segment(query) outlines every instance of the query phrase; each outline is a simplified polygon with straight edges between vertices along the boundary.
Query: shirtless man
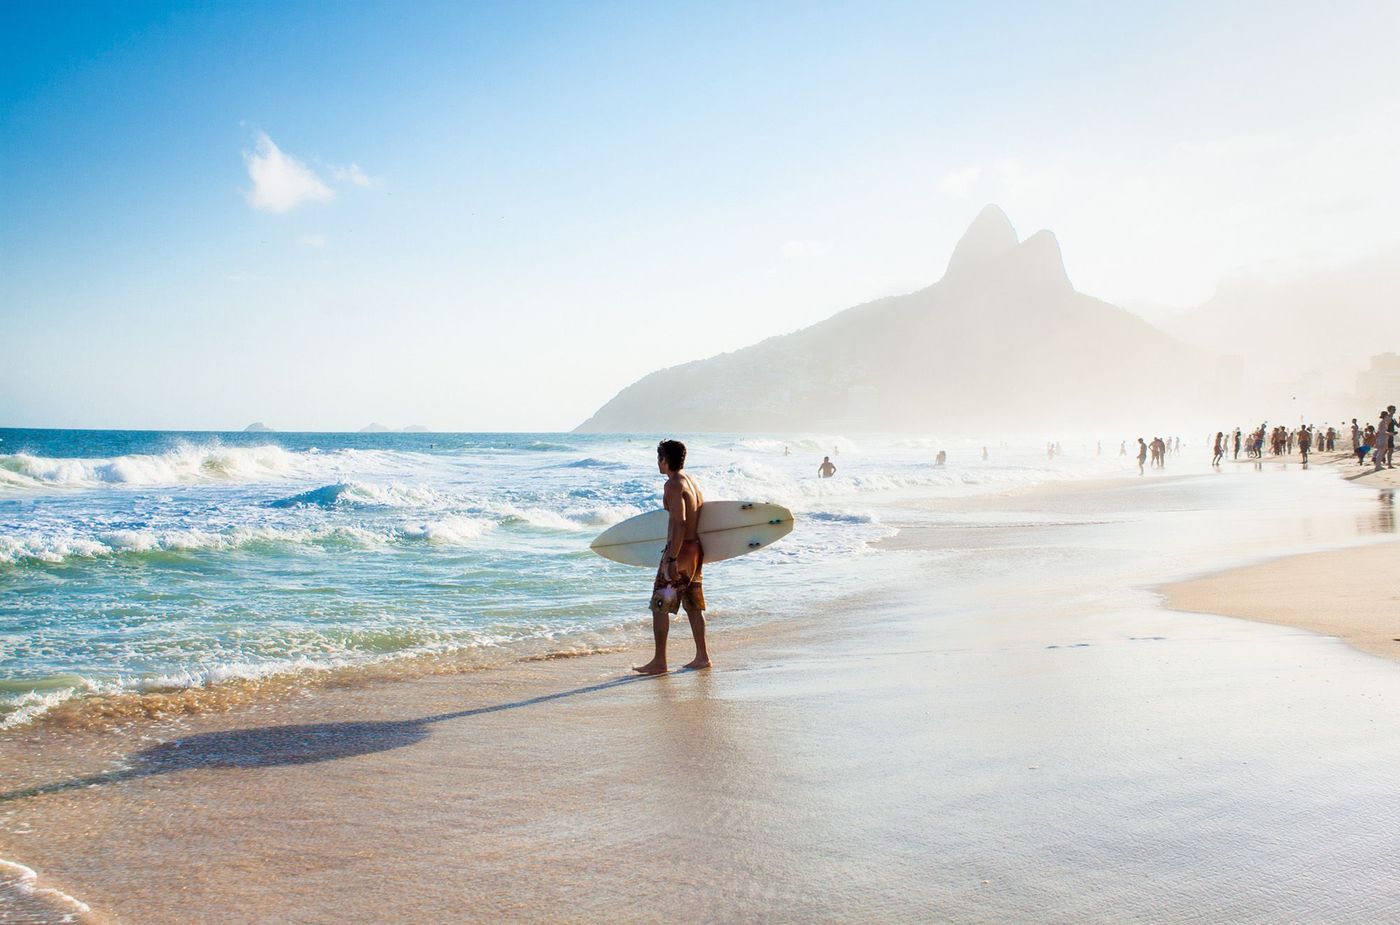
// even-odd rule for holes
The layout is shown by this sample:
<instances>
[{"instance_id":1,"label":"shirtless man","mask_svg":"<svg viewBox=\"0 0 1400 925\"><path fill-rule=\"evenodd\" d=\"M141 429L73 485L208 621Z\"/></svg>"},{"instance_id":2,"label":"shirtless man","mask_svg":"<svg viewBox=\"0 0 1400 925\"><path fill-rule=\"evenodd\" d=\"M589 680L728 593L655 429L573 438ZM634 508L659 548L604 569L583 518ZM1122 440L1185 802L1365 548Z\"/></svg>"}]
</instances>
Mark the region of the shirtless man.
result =
<instances>
[{"instance_id":1,"label":"shirtless man","mask_svg":"<svg viewBox=\"0 0 1400 925\"><path fill-rule=\"evenodd\" d=\"M656 653L651 661L633 669L642 674L661 674L668 671L666 652L670 620L683 606L689 620L696 648L695 658L683 667L690 669L706 669L711 665L706 646L702 570L703 551L698 538L699 517L704 498L698 486L683 470L686 453L685 444L674 440L664 440L657 446L658 471L667 477L663 493L663 506L669 512L668 537L656 578L650 604Z\"/></svg>"},{"instance_id":2,"label":"shirtless man","mask_svg":"<svg viewBox=\"0 0 1400 925\"><path fill-rule=\"evenodd\" d=\"M818 470L818 474L820 478L829 478L833 476L837 470L835 466L831 461L829 456L824 458Z\"/></svg>"}]
</instances>

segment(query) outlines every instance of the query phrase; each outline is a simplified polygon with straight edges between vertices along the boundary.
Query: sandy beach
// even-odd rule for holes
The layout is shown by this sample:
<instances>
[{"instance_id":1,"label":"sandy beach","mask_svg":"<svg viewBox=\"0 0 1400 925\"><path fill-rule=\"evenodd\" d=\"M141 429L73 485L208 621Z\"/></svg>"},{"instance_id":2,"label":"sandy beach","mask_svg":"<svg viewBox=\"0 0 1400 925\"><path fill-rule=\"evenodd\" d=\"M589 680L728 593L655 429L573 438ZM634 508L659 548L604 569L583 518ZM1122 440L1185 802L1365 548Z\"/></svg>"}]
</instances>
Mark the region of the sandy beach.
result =
<instances>
[{"instance_id":1,"label":"sandy beach","mask_svg":"<svg viewBox=\"0 0 1400 925\"><path fill-rule=\"evenodd\" d=\"M1400 743L1377 736L1400 702L1400 672L1329 637L1284 626L1166 610L1152 587L1222 568L1245 568L1167 592L1170 605L1196 611L1262 586L1286 597L1296 578L1319 602L1344 609L1387 554L1393 525L1371 496L1323 471L1266 465L1267 471L1127 479L928 504L877 554L904 563L909 582L747 630L714 627L715 670L642 679L628 673L646 649L640 620L635 651L537 662L470 674L340 686L221 712L97 731L28 728L0 739L0 855L37 871L37 887L61 890L91 907L87 920L123 923L597 921L1169 922L1384 921L1400 903L1390 844L1400 816ZM1308 555L1309 572L1253 563L1301 550L1360 546Z\"/></svg>"},{"instance_id":2,"label":"sandy beach","mask_svg":"<svg viewBox=\"0 0 1400 925\"><path fill-rule=\"evenodd\" d=\"M0 12L0 684L0 925L1400 925L1399 470L1358 464L1352 446L1383 462L1400 442L1400 184L1396 184L1399 3L1298 4L612 3L6 2Z\"/></svg>"},{"instance_id":3,"label":"sandy beach","mask_svg":"<svg viewBox=\"0 0 1400 925\"><path fill-rule=\"evenodd\" d=\"M1393 544L1296 556L1163 587L1167 606L1177 610L1211 613L1295 627L1335 637L1367 653L1400 662L1400 595L1390 578L1400 558L1400 549Z\"/></svg>"}]
</instances>

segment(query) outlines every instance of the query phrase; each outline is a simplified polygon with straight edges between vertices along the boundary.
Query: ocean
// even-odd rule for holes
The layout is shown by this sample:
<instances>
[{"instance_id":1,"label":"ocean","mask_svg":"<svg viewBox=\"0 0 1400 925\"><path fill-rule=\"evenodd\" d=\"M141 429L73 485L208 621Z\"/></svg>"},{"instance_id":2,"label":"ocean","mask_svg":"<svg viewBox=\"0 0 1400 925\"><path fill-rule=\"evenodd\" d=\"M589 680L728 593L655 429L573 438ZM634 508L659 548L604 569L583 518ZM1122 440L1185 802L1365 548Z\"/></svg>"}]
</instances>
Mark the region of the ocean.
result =
<instances>
[{"instance_id":1,"label":"ocean","mask_svg":"<svg viewBox=\"0 0 1400 925\"><path fill-rule=\"evenodd\" d=\"M580 654L628 644L646 650L650 573L605 561L590 552L588 542L606 526L660 505L653 435L154 432L0 429L0 728L20 727L75 699L197 690L233 681L249 683L394 663L408 671L426 656L464 666L487 666L521 658ZM688 466L709 499L771 500L794 509L798 527L776 546L707 571L710 618L734 626L799 614L807 603L901 578L869 543L891 533L882 515L919 498L1006 491L1054 480L1137 474L1134 461L1083 441L1050 460L1042 444L1014 449L993 445L985 462L978 440L807 434L766 437L719 435L690 436ZM821 456L830 454L838 467L836 478L816 478ZM950 454L945 467L932 464L939 448Z\"/></svg>"}]
</instances>

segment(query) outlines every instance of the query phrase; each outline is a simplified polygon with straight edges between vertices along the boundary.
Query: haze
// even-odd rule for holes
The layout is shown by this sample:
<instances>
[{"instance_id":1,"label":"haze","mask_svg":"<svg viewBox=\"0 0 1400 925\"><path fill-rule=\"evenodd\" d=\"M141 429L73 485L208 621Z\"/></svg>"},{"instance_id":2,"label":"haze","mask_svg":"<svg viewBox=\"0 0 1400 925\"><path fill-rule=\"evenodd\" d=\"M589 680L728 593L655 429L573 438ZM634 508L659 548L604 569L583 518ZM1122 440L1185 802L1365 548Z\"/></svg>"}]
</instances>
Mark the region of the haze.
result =
<instances>
[{"instance_id":1,"label":"haze","mask_svg":"<svg viewBox=\"0 0 1400 925\"><path fill-rule=\"evenodd\" d=\"M1311 313L1333 290L1361 308L1339 321L1325 350L1305 338L1257 357L1237 325L1199 324L1214 352L1245 356L1246 364L1349 363L1398 345L1390 330L1370 326L1396 290L1394 274L1374 270L1397 245L1400 10L1393 4L926 4L631 6L242 5L225 9L8 3L0 21L0 426L198 428L356 429L372 421L447 430L571 429L644 373L744 347L821 321L852 305L925 288L940 277L954 246L987 202L1000 205L1023 234L1053 228L1074 288L1171 328L1228 280L1271 292L1297 278L1333 280L1299 310Z\"/></svg>"}]
</instances>

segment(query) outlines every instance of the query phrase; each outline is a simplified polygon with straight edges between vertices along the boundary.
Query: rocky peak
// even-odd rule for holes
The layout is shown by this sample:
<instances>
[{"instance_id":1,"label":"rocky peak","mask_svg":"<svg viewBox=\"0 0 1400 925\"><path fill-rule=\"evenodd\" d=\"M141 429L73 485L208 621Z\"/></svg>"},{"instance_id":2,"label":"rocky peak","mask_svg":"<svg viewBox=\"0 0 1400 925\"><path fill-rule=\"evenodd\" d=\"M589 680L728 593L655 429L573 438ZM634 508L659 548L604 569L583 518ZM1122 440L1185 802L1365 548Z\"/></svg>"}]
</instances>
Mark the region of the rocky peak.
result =
<instances>
[{"instance_id":1,"label":"rocky peak","mask_svg":"<svg viewBox=\"0 0 1400 925\"><path fill-rule=\"evenodd\" d=\"M952 253L944 278L954 280L967 277L1007 254L1017 247L1018 239L1015 230L1005 213L997 205L988 205L982 209L963 235Z\"/></svg>"}]
</instances>

